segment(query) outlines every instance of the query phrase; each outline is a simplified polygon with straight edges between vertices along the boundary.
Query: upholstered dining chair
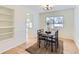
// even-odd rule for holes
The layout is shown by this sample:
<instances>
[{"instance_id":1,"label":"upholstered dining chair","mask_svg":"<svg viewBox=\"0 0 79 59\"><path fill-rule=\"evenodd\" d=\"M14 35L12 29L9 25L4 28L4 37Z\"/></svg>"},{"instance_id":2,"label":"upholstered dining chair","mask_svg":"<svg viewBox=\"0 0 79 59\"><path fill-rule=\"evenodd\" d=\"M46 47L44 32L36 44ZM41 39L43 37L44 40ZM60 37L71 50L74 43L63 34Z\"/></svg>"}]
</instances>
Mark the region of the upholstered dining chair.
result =
<instances>
[{"instance_id":1,"label":"upholstered dining chair","mask_svg":"<svg viewBox=\"0 0 79 59\"><path fill-rule=\"evenodd\" d=\"M53 51L53 47L55 46L55 51L57 51L59 45L58 44L58 29L55 33L55 35L52 35L52 34L48 36L49 37L45 39L48 45L49 44L51 47L51 51Z\"/></svg>"},{"instance_id":2,"label":"upholstered dining chair","mask_svg":"<svg viewBox=\"0 0 79 59\"><path fill-rule=\"evenodd\" d=\"M45 40L44 31L43 29L39 29L38 31L37 29L37 38L38 40L37 41L40 49L41 40Z\"/></svg>"}]
</instances>

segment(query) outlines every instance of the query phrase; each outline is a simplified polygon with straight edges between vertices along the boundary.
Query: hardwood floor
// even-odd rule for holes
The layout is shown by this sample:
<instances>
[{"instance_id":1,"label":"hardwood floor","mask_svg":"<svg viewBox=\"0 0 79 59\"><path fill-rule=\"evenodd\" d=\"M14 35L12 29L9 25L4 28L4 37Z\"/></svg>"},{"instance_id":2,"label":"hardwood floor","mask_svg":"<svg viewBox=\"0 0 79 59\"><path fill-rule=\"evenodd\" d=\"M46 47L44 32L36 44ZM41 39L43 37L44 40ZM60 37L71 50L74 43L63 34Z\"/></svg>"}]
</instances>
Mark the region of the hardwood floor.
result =
<instances>
[{"instance_id":1,"label":"hardwood floor","mask_svg":"<svg viewBox=\"0 0 79 59\"><path fill-rule=\"evenodd\" d=\"M23 44L19 46L9 50L3 53L4 54L31 54L29 52L25 51L25 49L32 45L36 42L36 39L34 38L30 39L29 40L27 43L23 43ZM79 48L78 50L73 40L67 39L60 39L63 40L64 44L64 53L67 54L78 54L79 52Z\"/></svg>"}]
</instances>

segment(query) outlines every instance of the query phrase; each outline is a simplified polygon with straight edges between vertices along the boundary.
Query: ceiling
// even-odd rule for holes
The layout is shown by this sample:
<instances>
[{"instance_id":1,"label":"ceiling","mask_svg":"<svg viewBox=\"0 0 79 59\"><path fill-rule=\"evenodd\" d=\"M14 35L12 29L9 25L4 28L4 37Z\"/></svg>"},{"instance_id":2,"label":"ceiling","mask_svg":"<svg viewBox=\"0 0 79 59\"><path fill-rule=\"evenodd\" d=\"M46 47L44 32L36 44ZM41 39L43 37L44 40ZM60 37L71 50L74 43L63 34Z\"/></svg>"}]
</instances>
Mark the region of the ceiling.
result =
<instances>
[{"instance_id":1,"label":"ceiling","mask_svg":"<svg viewBox=\"0 0 79 59\"><path fill-rule=\"evenodd\" d=\"M28 5L26 6L30 11L38 13L44 12L48 12L53 11L66 9L71 8L75 8L75 5L55 5L52 10L48 11L44 10L41 6L42 5Z\"/></svg>"}]
</instances>

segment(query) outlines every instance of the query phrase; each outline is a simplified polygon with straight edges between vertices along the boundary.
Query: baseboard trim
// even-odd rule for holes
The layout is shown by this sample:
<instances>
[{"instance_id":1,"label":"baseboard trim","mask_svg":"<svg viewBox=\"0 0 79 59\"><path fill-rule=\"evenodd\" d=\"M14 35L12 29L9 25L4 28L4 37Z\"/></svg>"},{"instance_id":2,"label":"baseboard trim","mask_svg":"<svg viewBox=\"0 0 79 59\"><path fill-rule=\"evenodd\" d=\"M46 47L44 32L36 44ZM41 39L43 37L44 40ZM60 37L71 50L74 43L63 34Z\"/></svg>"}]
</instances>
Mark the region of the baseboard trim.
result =
<instances>
[{"instance_id":1,"label":"baseboard trim","mask_svg":"<svg viewBox=\"0 0 79 59\"><path fill-rule=\"evenodd\" d=\"M79 49L79 42L75 40L74 41L75 43L78 49Z\"/></svg>"}]
</instances>

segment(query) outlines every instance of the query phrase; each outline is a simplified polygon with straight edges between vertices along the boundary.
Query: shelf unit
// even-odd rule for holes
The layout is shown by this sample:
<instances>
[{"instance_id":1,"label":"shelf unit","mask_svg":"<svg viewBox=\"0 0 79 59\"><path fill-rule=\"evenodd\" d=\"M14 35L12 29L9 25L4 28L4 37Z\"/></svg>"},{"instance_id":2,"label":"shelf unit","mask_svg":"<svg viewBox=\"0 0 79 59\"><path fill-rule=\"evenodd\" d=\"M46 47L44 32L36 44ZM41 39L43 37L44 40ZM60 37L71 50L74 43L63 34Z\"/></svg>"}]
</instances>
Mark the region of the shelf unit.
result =
<instances>
[{"instance_id":1,"label":"shelf unit","mask_svg":"<svg viewBox=\"0 0 79 59\"><path fill-rule=\"evenodd\" d=\"M12 32L7 32L9 33L4 33L0 34L0 35L4 35L14 33Z\"/></svg>"},{"instance_id":2,"label":"shelf unit","mask_svg":"<svg viewBox=\"0 0 79 59\"><path fill-rule=\"evenodd\" d=\"M12 9L7 8L2 6L0 6L0 40L8 39L13 37L14 33L14 25L13 27L14 23L13 19L14 17L14 10Z\"/></svg>"},{"instance_id":3,"label":"shelf unit","mask_svg":"<svg viewBox=\"0 0 79 59\"><path fill-rule=\"evenodd\" d=\"M1 28L13 28L13 26L7 26L5 27L0 27Z\"/></svg>"}]
</instances>

